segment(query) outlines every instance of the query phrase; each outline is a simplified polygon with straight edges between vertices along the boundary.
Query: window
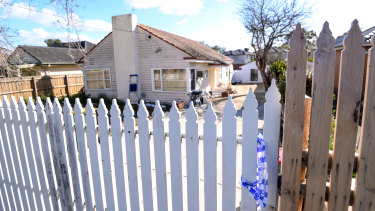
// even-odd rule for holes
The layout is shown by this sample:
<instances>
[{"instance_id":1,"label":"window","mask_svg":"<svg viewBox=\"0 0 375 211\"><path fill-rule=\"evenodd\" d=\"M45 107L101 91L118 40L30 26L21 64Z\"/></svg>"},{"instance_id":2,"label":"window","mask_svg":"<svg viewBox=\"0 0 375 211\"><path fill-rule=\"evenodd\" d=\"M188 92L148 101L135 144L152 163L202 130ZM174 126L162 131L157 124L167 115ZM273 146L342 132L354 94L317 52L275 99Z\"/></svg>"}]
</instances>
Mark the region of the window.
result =
<instances>
[{"instance_id":1,"label":"window","mask_svg":"<svg viewBox=\"0 0 375 211\"><path fill-rule=\"evenodd\" d=\"M251 69L251 76L250 80L253 81L258 81L258 70L256 69Z\"/></svg>"},{"instance_id":2,"label":"window","mask_svg":"<svg viewBox=\"0 0 375 211\"><path fill-rule=\"evenodd\" d=\"M86 70L86 76L87 88L90 89L110 89L111 87L110 75L110 71L108 69L106 70Z\"/></svg>"},{"instance_id":3,"label":"window","mask_svg":"<svg viewBox=\"0 0 375 211\"><path fill-rule=\"evenodd\" d=\"M186 73L186 69L154 69L153 72L153 76L154 84L153 89L156 91L165 91L182 92L186 92L187 88Z\"/></svg>"},{"instance_id":4,"label":"window","mask_svg":"<svg viewBox=\"0 0 375 211\"><path fill-rule=\"evenodd\" d=\"M207 78L208 76L208 70L204 70L204 71L199 70L198 72L197 70L197 78Z\"/></svg>"}]
</instances>

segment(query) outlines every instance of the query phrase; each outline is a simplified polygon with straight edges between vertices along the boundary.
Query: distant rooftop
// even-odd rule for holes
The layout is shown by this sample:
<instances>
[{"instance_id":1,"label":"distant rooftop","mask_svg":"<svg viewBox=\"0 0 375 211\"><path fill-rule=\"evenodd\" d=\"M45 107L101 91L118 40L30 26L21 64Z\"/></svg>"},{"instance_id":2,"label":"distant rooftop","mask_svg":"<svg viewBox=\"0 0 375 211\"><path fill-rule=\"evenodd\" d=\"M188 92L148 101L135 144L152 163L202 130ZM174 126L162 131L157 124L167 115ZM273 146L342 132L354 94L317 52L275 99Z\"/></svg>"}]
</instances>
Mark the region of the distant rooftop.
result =
<instances>
[{"instance_id":1,"label":"distant rooftop","mask_svg":"<svg viewBox=\"0 0 375 211\"><path fill-rule=\"evenodd\" d=\"M227 56L236 55L249 55L254 54L248 50L250 49L248 48L243 48L245 49L241 49L233 50L225 51L223 54Z\"/></svg>"},{"instance_id":2,"label":"distant rooftop","mask_svg":"<svg viewBox=\"0 0 375 211\"><path fill-rule=\"evenodd\" d=\"M372 27L368 29L363 31L362 34L365 38L363 46L371 46L370 42L371 38L375 33L375 26ZM346 38L346 32L345 34L336 38L336 42L335 43L334 48L339 49L343 47L343 43L345 36Z\"/></svg>"}]
</instances>

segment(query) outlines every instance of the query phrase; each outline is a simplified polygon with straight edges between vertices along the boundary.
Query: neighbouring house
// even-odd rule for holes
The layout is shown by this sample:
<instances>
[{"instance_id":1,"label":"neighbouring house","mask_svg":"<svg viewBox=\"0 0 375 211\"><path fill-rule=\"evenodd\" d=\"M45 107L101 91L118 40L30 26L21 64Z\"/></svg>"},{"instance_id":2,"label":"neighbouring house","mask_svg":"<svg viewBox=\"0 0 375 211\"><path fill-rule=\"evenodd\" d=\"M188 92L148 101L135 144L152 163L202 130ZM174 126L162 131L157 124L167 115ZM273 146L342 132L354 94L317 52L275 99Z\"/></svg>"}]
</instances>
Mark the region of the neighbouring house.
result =
<instances>
[{"instance_id":1,"label":"neighbouring house","mask_svg":"<svg viewBox=\"0 0 375 211\"><path fill-rule=\"evenodd\" d=\"M338 37L336 40L334 47L336 51L336 58L335 73L335 77L334 84L335 92L337 92L339 81L340 73L341 53L344 48L343 43L346 36L346 34L343 35ZM367 52L372 46L370 42L371 38L375 33L375 26L363 31L362 34L365 37L364 42L362 47L366 50L365 59L364 77L363 82L363 86L365 86L366 73L366 69L368 60L368 52Z\"/></svg>"},{"instance_id":2,"label":"neighbouring house","mask_svg":"<svg viewBox=\"0 0 375 211\"><path fill-rule=\"evenodd\" d=\"M37 46L19 45L8 58L8 63L15 68L18 69L19 76L32 76L39 75L43 76L52 75L81 74L82 74L82 67L78 62L86 52L96 45L87 41L80 41L78 42L73 42L56 44L52 46L48 47L42 46Z\"/></svg>"},{"instance_id":3,"label":"neighbouring house","mask_svg":"<svg viewBox=\"0 0 375 211\"><path fill-rule=\"evenodd\" d=\"M259 83L263 83L262 77L260 71L259 71L255 61L246 64L239 67L239 70L235 70L232 79L232 83L236 82L237 83L255 84ZM268 68L265 70L268 71Z\"/></svg>"},{"instance_id":4,"label":"neighbouring house","mask_svg":"<svg viewBox=\"0 0 375 211\"><path fill-rule=\"evenodd\" d=\"M249 48L243 48L245 49L230 50L223 53L224 55L230 57L232 60L233 58L233 70L240 70L240 67L244 65L253 61L254 61L255 56L254 53L249 51Z\"/></svg>"},{"instance_id":5,"label":"neighbouring house","mask_svg":"<svg viewBox=\"0 0 375 211\"><path fill-rule=\"evenodd\" d=\"M140 98L147 100L158 100L166 102L170 102L173 100L179 100L188 101L190 91L197 90L208 92L222 86L226 86L229 81L230 72L233 71L232 66L232 59L196 41L148 26L137 23L137 17L133 14L112 16L112 31L105 37L89 52L82 58L85 83L85 93L95 97L102 95L123 100L128 98L132 98L129 93L130 79L130 75L138 75L137 89L137 93Z\"/></svg>"}]
</instances>

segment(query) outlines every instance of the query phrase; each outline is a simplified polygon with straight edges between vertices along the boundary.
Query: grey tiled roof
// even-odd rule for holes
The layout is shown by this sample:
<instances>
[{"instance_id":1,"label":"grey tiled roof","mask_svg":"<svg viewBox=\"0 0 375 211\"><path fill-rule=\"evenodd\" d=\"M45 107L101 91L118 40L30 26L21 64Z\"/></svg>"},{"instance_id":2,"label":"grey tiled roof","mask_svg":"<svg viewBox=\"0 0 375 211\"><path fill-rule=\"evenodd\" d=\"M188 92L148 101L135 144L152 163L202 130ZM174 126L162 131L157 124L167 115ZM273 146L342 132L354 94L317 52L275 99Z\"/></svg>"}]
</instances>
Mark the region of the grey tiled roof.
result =
<instances>
[{"instance_id":1,"label":"grey tiled roof","mask_svg":"<svg viewBox=\"0 0 375 211\"><path fill-rule=\"evenodd\" d=\"M30 46L24 45L22 45L18 46L34 57L41 62L39 63L42 64L74 64L79 61L79 60L84 54L84 50L67 48L55 47Z\"/></svg>"}]
</instances>

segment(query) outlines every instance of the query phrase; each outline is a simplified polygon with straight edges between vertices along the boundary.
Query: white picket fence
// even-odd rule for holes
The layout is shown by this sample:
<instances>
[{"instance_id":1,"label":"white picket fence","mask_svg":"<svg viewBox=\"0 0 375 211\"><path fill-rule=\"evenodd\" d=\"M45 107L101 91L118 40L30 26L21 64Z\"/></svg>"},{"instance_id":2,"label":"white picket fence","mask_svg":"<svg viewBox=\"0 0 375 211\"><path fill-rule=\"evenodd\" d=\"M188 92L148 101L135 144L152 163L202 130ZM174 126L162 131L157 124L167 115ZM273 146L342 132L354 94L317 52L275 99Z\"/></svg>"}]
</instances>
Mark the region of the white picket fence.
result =
<instances>
[{"instance_id":1,"label":"white picket fence","mask_svg":"<svg viewBox=\"0 0 375 211\"><path fill-rule=\"evenodd\" d=\"M77 98L73 109L66 98L62 109L57 99L52 103L49 98L44 106L39 98L35 106L30 98L27 106L21 98L18 104L13 96L10 101L5 96L0 104L0 179L0 210L135 210L157 210L161 211L174 210L236 210L236 196L241 198L241 210L256 210L256 202L244 187L241 191L241 196L236 195L236 188L242 177L236 173L238 164L242 158L242 175L248 181L256 181L257 158L258 104L251 89L243 104L242 119L243 134L237 134L236 110L230 97L223 112L221 135L217 133L216 115L210 103L204 118L203 135L198 134L197 114L193 105L186 112L186 132L181 131L181 119L179 112L174 102L169 115L169 131L165 132L164 114L158 101L153 113L152 132L148 112L143 102L139 105L137 125L133 110L128 100L122 116L115 99L109 112L102 100L97 112L89 99L85 111ZM266 94L264 122L264 135L269 176L268 205L264 210L275 210L277 195L278 147L280 120L280 95L274 83ZM203 194L200 188L200 166L204 165ZM237 157L236 148L242 146L242 157ZM203 157L199 152L198 147L203 147ZM221 144L221 154L217 149ZM222 178L219 184L218 177ZM220 159L222 166L218 165Z\"/></svg>"}]
</instances>

